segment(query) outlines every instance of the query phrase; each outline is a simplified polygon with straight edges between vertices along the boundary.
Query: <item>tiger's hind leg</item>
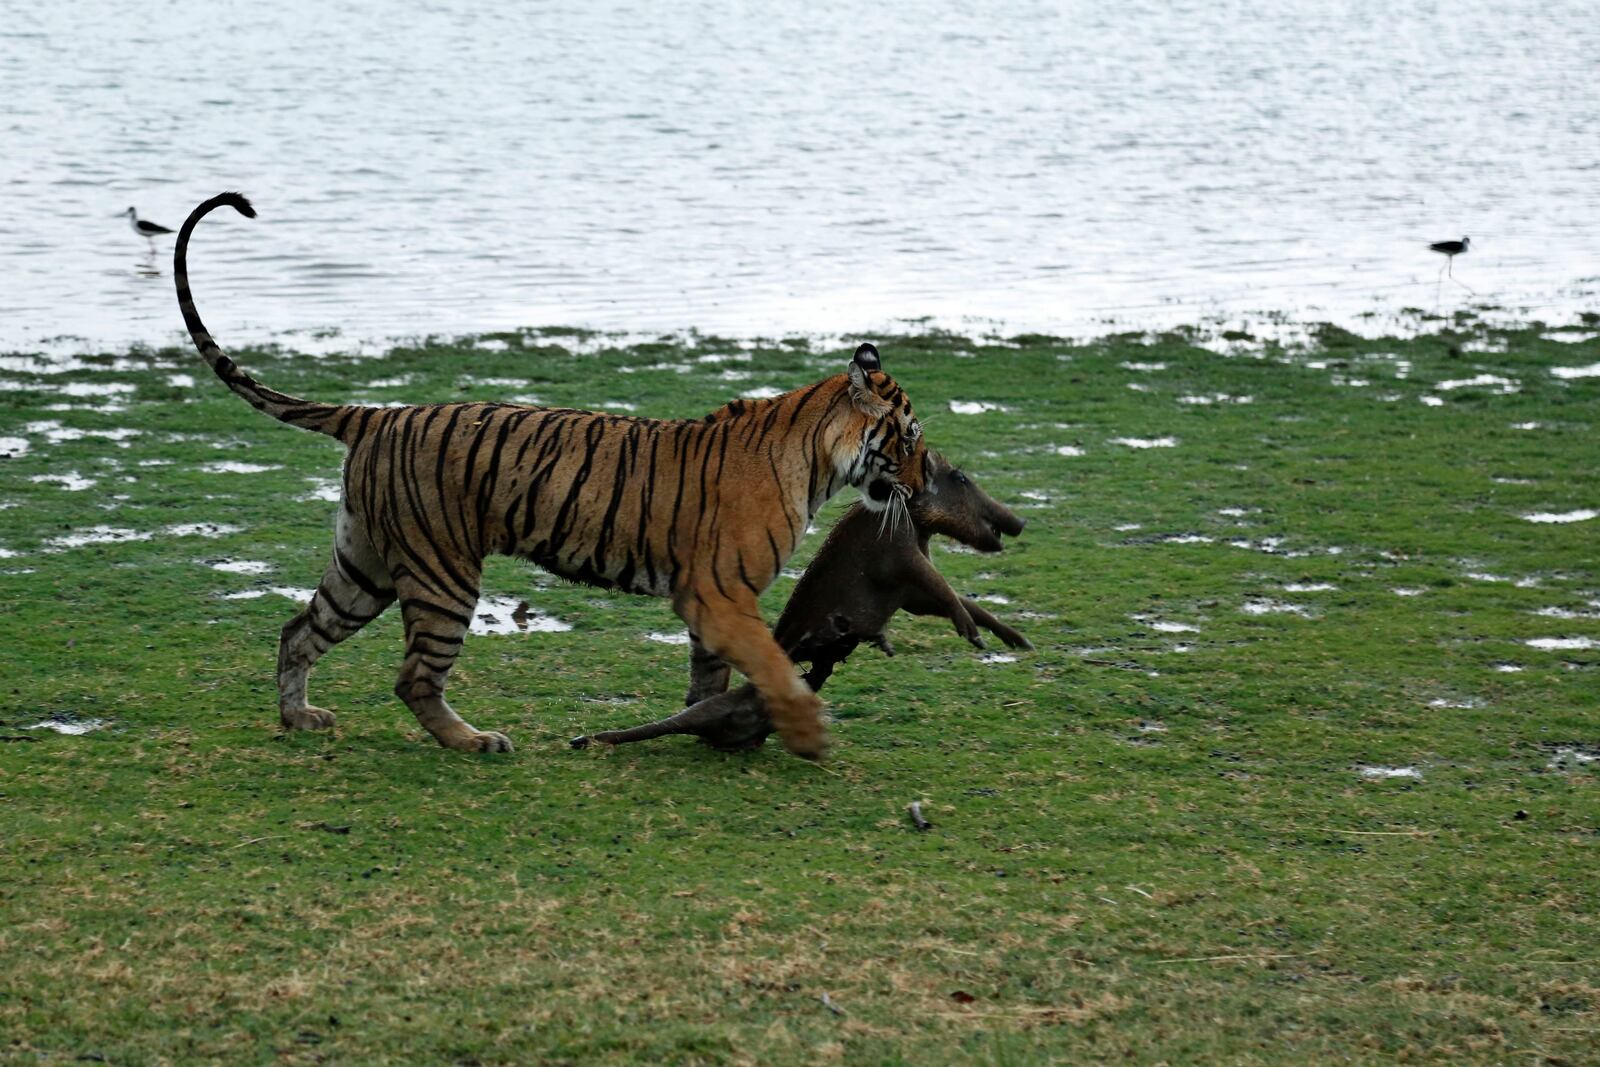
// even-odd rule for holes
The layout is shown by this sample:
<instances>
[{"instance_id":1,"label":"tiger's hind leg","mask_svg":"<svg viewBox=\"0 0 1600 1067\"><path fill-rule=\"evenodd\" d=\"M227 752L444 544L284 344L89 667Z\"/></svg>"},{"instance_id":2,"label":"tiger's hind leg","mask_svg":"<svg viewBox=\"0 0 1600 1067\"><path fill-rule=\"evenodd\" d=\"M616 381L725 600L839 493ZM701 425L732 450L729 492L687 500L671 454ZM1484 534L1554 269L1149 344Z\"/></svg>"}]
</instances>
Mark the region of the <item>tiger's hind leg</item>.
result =
<instances>
[{"instance_id":1,"label":"tiger's hind leg","mask_svg":"<svg viewBox=\"0 0 1600 1067\"><path fill-rule=\"evenodd\" d=\"M691 631L690 684L684 702L686 706L693 706L701 701L727 691L731 672L727 663L706 648L698 635Z\"/></svg>"},{"instance_id":2,"label":"tiger's hind leg","mask_svg":"<svg viewBox=\"0 0 1600 1067\"><path fill-rule=\"evenodd\" d=\"M444 594L407 575L398 581L406 635L406 655L394 690L441 746L456 750L482 752L512 752L512 742L502 733L478 730L460 718L444 698L448 675L461 649L477 600L478 570L462 575L464 562L456 559L454 569L471 587L460 594Z\"/></svg>"},{"instance_id":3,"label":"tiger's hind leg","mask_svg":"<svg viewBox=\"0 0 1600 1067\"><path fill-rule=\"evenodd\" d=\"M307 698L308 675L315 662L335 645L351 636L395 601L395 591L386 568L353 517L342 507L338 517L334 552L323 577L308 606L282 628L278 658L278 681L281 724L288 729L329 729L336 723L332 712L310 705Z\"/></svg>"}]
</instances>

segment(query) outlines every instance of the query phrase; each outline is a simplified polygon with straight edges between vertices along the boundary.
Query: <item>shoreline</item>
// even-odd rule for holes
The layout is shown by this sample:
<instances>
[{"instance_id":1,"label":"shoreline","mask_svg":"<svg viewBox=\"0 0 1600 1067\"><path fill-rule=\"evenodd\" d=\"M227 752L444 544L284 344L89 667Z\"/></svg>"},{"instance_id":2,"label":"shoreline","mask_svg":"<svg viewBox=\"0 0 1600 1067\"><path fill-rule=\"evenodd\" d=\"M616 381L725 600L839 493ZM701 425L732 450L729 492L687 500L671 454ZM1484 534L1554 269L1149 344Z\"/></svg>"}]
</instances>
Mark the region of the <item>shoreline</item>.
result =
<instances>
[{"instance_id":1,"label":"shoreline","mask_svg":"<svg viewBox=\"0 0 1600 1067\"><path fill-rule=\"evenodd\" d=\"M242 331L243 341L226 341L227 330L214 330L225 350L292 353L305 356L380 360L392 351L428 347L460 348L491 340L558 345L580 354L647 344L767 346L803 342L813 347L842 347L865 338L909 340L925 337L956 338L986 346L1005 346L1019 338L1044 339L1077 347L1139 337L1153 340L1173 336L1197 343L1221 342L1234 347L1240 341L1294 350L1312 347L1320 334L1342 332L1369 342L1389 338L1404 341L1441 333L1519 332L1538 329L1566 335L1600 329L1600 310L1576 310L1559 320L1547 320L1520 309L1481 304L1445 312L1408 308L1388 313L1371 312L1346 322L1283 311L1212 317L1161 325L1108 321L1077 331L1024 330L993 322L942 323L930 317L900 320L886 329L849 332L731 333L688 327L662 331L607 329L583 326L547 325L365 338L348 335L336 328L281 331L252 340L251 331ZM192 348L186 332L175 329L164 341L109 343L67 333L24 345L0 345L0 374L8 361L32 357L46 364L88 356L129 355ZM1239 354L1230 346L1219 355Z\"/></svg>"}]
</instances>

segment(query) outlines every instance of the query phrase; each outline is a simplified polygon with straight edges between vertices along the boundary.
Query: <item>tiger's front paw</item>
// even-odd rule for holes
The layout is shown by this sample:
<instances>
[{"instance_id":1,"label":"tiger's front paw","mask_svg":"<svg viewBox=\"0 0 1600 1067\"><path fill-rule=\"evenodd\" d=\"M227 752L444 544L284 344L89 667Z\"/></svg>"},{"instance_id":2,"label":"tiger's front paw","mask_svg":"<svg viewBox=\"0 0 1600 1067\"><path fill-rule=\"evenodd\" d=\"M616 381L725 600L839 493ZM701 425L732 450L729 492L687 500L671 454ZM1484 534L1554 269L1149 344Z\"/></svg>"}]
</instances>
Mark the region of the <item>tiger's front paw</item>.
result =
<instances>
[{"instance_id":1,"label":"tiger's front paw","mask_svg":"<svg viewBox=\"0 0 1600 1067\"><path fill-rule=\"evenodd\" d=\"M331 711L311 706L298 709L280 709L280 721L284 728L292 730L323 730L332 729L336 722L336 716Z\"/></svg>"}]
</instances>

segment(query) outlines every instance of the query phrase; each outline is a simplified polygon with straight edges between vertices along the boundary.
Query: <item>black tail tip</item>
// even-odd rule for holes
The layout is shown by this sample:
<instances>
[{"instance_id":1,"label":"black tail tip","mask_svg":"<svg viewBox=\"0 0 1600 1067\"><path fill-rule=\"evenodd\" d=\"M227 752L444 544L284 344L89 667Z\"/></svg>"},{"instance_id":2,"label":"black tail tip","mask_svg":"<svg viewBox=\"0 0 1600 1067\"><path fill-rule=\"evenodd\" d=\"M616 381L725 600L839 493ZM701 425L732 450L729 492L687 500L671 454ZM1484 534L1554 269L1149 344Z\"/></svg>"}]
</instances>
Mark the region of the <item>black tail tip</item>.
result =
<instances>
[{"instance_id":1,"label":"black tail tip","mask_svg":"<svg viewBox=\"0 0 1600 1067\"><path fill-rule=\"evenodd\" d=\"M246 218L255 218L257 213L247 198L238 192L224 192L216 198L217 202L232 207Z\"/></svg>"}]
</instances>

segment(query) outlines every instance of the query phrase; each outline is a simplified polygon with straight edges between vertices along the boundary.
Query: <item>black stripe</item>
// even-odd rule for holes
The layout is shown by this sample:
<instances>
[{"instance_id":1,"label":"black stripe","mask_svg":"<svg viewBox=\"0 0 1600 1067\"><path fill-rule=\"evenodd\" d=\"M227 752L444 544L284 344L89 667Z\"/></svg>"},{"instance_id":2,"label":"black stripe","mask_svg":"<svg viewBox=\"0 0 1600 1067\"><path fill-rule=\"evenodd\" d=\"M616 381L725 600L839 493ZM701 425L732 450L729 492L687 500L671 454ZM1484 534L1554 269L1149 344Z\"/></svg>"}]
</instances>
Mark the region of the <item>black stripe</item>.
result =
<instances>
[{"instance_id":1,"label":"black stripe","mask_svg":"<svg viewBox=\"0 0 1600 1067\"><path fill-rule=\"evenodd\" d=\"M342 572L369 597L385 602L393 596L392 590L388 591L382 590L354 565L339 549L335 546L335 559Z\"/></svg>"}]
</instances>

